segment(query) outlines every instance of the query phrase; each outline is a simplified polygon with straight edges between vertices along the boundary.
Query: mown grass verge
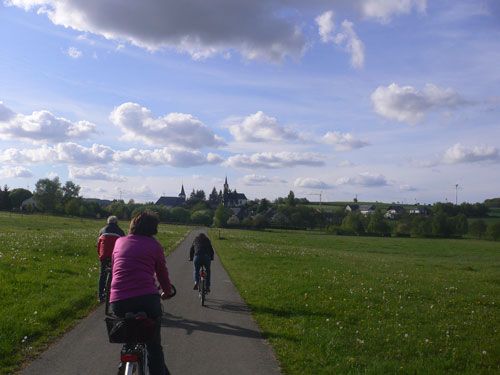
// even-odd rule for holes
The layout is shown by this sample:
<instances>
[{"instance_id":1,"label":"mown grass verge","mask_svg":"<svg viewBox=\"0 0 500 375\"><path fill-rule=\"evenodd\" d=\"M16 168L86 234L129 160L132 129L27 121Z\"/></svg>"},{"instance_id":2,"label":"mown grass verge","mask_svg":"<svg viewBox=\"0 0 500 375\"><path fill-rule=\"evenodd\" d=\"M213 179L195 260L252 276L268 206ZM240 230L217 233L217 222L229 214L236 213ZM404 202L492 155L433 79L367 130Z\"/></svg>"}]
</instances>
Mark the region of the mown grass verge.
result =
<instances>
[{"instance_id":1,"label":"mown grass verge","mask_svg":"<svg viewBox=\"0 0 500 375\"><path fill-rule=\"evenodd\" d=\"M500 369L500 313L500 246L495 242L467 240L342 237L303 232L224 230L220 241L216 231L210 232L217 253L274 349L286 374L413 373L497 373Z\"/></svg>"},{"instance_id":2,"label":"mown grass verge","mask_svg":"<svg viewBox=\"0 0 500 375\"><path fill-rule=\"evenodd\" d=\"M0 374L12 373L25 360L32 358L49 343L70 327L79 319L87 315L97 304L98 259L96 252L96 242L98 230L104 225L104 221L88 220L36 215L21 215L0 213ZM182 226L172 226L161 225L157 237L169 253L190 228ZM128 223L120 223L126 232Z\"/></svg>"}]
</instances>

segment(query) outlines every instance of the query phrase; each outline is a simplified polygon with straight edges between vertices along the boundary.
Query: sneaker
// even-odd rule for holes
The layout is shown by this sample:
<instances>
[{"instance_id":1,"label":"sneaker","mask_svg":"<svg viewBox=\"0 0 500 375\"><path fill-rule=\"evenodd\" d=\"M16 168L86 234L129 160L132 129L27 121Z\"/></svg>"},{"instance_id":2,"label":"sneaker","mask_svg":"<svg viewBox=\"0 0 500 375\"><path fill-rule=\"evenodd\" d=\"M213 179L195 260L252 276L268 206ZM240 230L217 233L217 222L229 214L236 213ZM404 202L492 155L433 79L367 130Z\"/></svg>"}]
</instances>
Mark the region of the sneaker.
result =
<instances>
[{"instance_id":1,"label":"sneaker","mask_svg":"<svg viewBox=\"0 0 500 375\"><path fill-rule=\"evenodd\" d=\"M197 290L198 288L198 283L195 283L193 287L193 290Z\"/></svg>"}]
</instances>

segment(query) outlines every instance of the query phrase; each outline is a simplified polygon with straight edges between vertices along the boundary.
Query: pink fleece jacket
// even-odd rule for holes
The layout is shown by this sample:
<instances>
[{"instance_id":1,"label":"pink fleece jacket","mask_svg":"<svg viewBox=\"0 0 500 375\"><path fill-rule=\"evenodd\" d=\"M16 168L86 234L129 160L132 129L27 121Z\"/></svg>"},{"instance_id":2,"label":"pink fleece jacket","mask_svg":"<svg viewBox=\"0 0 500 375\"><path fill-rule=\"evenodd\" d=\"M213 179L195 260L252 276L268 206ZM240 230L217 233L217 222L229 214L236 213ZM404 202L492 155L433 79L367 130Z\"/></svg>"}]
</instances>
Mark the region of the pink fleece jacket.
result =
<instances>
[{"instance_id":1,"label":"pink fleece jacket","mask_svg":"<svg viewBox=\"0 0 500 375\"><path fill-rule=\"evenodd\" d=\"M155 282L155 274L163 291L170 291L171 285L165 260L165 256L161 245L155 238L141 235L129 235L117 239L112 256L112 279L110 295L110 302L114 302L130 298L144 295L155 294L159 292Z\"/></svg>"}]
</instances>

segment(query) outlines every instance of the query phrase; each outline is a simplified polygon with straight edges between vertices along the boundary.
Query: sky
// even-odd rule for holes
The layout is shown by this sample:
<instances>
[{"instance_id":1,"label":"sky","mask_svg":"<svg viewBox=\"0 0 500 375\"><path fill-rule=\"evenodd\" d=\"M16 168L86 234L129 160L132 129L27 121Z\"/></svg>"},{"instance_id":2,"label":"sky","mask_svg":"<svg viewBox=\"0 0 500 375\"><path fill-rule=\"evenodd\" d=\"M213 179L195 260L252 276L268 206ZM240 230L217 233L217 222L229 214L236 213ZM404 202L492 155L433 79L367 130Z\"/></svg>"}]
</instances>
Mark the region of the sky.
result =
<instances>
[{"instance_id":1,"label":"sky","mask_svg":"<svg viewBox=\"0 0 500 375\"><path fill-rule=\"evenodd\" d=\"M500 195L500 2L493 0L286 0L249 1L245 0L144 0L0 0L0 184L33 190L38 179L59 177L79 184L84 197L155 202L161 195L176 196L182 183L187 191L221 189L226 175L230 187L252 199L285 197L289 191L312 201L375 201L413 203L454 202L478 202Z\"/></svg>"}]
</instances>

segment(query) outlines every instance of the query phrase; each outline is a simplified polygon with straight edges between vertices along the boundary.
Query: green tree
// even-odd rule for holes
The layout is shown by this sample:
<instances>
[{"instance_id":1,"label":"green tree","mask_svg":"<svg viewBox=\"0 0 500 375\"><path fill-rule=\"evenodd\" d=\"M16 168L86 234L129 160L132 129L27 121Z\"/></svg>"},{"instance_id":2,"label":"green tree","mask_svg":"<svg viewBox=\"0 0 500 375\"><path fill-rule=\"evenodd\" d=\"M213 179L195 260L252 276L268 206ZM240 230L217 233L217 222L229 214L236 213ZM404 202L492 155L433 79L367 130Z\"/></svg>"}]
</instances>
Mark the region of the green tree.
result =
<instances>
[{"instance_id":1,"label":"green tree","mask_svg":"<svg viewBox=\"0 0 500 375\"><path fill-rule=\"evenodd\" d=\"M380 235L384 236L390 233L390 228L388 224L387 224L381 211L377 209L376 211L371 214L369 220L367 228L367 232L374 234Z\"/></svg>"},{"instance_id":2,"label":"green tree","mask_svg":"<svg viewBox=\"0 0 500 375\"><path fill-rule=\"evenodd\" d=\"M453 232L452 224L450 219L444 211L440 209L437 213L433 216L431 225L432 231L432 235L440 237L449 237ZM443 207L449 207L444 205L443 205Z\"/></svg>"},{"instance_id":3,"label":"green tree","mask_svg":"<svg viewBox=\"0 0 500 375\"><path fill-rule=\"evenodd\" d=\"M64 210L66 214L73 216L79 216L80 214L81 199L75 198L69 198L64 205Z\"/></svg>"},{"instance_id":4,"label":"green tree","mask_svg":"<svg viewBox=\"0 0 500 375\"><path fill-rule=\"evenodd\" d=\"M470 225L469 224L468 233L472 236L481 239L485 234L487 229L487 225L484 220L480 219L478 220L472 221Z\"/></svg>"},{"instance_id":5,"label":"green tree","mask_svg":"<svg viewBox=\"0 0 500 375\"><path fill-rule=\"evenodd\" d=\"M295 196L293 191L290 191L287 197L286 202L288 206L295 206L296 202L295 201Z\"/></svg>"},{"instance_id":6,"label":"green tree","mask_svg":"<svg viewBox=\"0 0 500 375\"><path fill-rule=\"evenodd\" d=\"M489 225L487 231L488 235L495 241L499 240L500 238L500 222L496 222Z\"/></svg>"},{"instance_id":7,"label":"green tree","mask_svg":"<svg viewBox=\"0 0 500 375\"><path fill-rule=\"evenodd\" d=\"M48 212L55 212L62 207L60 206L63 196L63 192L61 188L61 184L58 177L56 177L52 179L47 178L38 180L35 186L34 198L37 204L37 206L40 210Z\"/></svg>"},{"instance_id":8,"label":"green tree","mask_svg":"<svg viewBox=\"0 0 500 375\"><path fill-rule=\"evenodd\" d=\"M9 189L7 185L4 185L3 190L0 190L0 210L10 210L12 206L10 198L10 194Z\"/></svg>"},{"instance_id":9,"label":"green tree","mask_svg":"<svg viewBox=\"0 0 500 375\"><path fill-rule=\"evenodd\" d=\"M453 224L453 233L456 235L461 237L461 236L465 235L468 231L468 221L466 215L462 213L453 218L452 222Z\"/></svg>"},{"instance_id":10,"label":"green tree","mask_svg":"<svg viewBox=\"0 0 500 375\"><path fill-rule=\"evenodd\" d=\"M63 197L63 201L67 201L73 198L78 198L79 196L80 189L81 189L79 185L77 185L71 181L66 181L65 185L62 187Z\"/></svg>"},{"instance_id":11,"label":"green tree","mask_svg":"<svg viewBox=\"0 0 500 375\"><path fill-rule=\"evenodd\" d=\"M365 233L365 230L361 214L354 212L349 212L343 220L341 225L341 229L345 230L348 233L357 234L355 235L360 235Z\"/></svg>"},{"instance_id":12,"label":"green tree","mask_svg":"<svg viewBox=\"0 0 500 375\"><path fill-rule=\"evenodd\" d=\"M236 215L233 215L228 219L227 224L229 226L238 226L240 224L240 220L239 219Z\"/></svg>"},{"instance_id":13,"label":"green tree","mask_svg":"<svg viewBox=\"0 0 500 375\"><path fill-rule=\"evenodd\" d=\"M188 223L190 219L191 214L190 211L184 208L180 207L176 207L171 209L171 215L172 221L180 223Z\"/></svg>"},{"instance_id":14,"label":"green tree","mask_svg":"<svg viewBox=\"0 0 500 375\"><path fill-rule=\"evenodd\" d=\"M266 217L265 216L261 214L256 214L252 219L253 227L258 229L262 229L269 225Z\"/></svg>"},{"instance_id":15,"label":"green tree","mask_svg":"<svg viewBox=\"0 0 500 375\"><path fill-rule=\"evenodd\" d=\"M17 188L10 191L9 196L12 206L12 207L16 208L20 208L23 201L33 196L32 192L26 189L22 188Z\"/></svg>"},{"instance_id":16,"label":"green tree","mask_svg":"<svg viewBox=\"0 0 500 375\"><path fill-rule=\"evenodd\" d=\"M210 210L199 210L193 212L190 217L190 220L192 223L204 225L210 225L213 221L213 219L212 214Z\"/></svg>"},{"instance_id":17,"label":"green tree","mask_svg":"<svg viewBox=\"0 0 500 375\"><path fill-rule=\"evenodd\" d=\"M260 200L257 209L257 213L265 213L271 206L271 205L270 201L265 198L264 198Z\"/></svg>"},{"instance_id":18,"label":"green tree","mask_svg":"<svg viewBox=\"0 0 500 375\"><path fill-rule=\"evenodd\" d=\"M424 217L418 216L417 216L412 220L411 227L411 231L410 233L412 237L426 237L431 235L432 233L432 228L430 220Z\"/></svg>"},{"instance_id":19,"label":"green tree","mask_svg":"<svg viewBox=\"0 0 500 375\"><path fill-rule=\"evenodd\" d=\"M227 223L227 221L231 215L231 213L221 204L219 204L214 214L214 226L217 227L225 227Z\"/></svg>"}]
</instances>

